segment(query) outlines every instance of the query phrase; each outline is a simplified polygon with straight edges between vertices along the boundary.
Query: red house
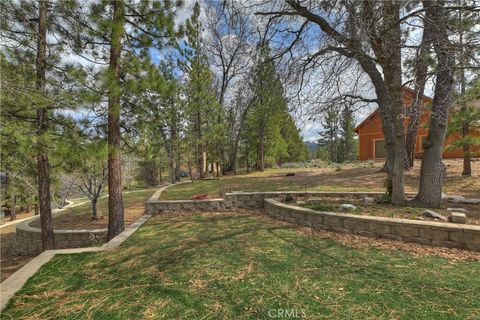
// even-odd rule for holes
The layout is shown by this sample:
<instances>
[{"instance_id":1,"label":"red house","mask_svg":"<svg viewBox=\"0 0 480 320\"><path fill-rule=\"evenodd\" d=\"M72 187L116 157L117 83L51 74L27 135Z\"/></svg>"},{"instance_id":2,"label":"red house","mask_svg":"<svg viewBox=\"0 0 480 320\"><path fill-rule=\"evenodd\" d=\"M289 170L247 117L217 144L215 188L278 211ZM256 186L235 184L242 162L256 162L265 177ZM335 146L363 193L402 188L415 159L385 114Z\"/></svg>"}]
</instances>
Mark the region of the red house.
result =
<instances>
[{"instance_id":1,"label":"red house","mask_svg":"<svg viewBox=\"0 0 480 320\"><path fill-rule=\"evenodd\" d=\"M377 109L358 125L354 130L358 134L359 146L359 160L382 159L386 157L385 144L384 136L382 131L381 120L379 113ZM418 132L415 154L416 158L421 158L422 152L422 141L428 136L428 129L426 124L428 124L430 116L430 110L427 106L432 103L432 99L430 97L424 96L422 102L420 126ZM404 87L403 92L403 97L404 105L408 107L411 105L414 97L414 91L408 88ZM443 156L445 158L459 158L463 157L463 152L462 148L457 148L459 149L444 151ZM445 142L447 146L450 142L459 137L460 133L447 136ZM405 129L408 125L409 117L406 117L405 122ZM480 131L476 130L475 135L480 135Z\"/></svg>"}]
</instances>

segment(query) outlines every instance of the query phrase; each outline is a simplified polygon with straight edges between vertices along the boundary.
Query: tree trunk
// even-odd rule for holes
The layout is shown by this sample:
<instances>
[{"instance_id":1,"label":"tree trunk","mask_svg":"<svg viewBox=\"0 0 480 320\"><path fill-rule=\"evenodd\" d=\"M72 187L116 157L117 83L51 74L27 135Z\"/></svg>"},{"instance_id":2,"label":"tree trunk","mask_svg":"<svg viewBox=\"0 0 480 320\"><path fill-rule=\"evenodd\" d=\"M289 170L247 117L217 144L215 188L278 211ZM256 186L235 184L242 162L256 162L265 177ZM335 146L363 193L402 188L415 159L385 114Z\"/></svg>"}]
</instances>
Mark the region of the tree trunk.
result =
<instances>
[{"instance_id":1,"label":"tree trunk","mask_svg":"<svg viewBox=\"0 0 480 320\"><path fill-rule=\"evenodd\" d=\"M391 166L390 176L392 184L392 191L391 200L393 204L402 204L405 202L404 179L405 146L404 121L405 117L403 101L401 58L401 50L400 46L401 32L399 24L395 22L399 20L399 4L392 1L386 1L384 4L384 16L387 24L389 23L393 26L385 34L383 39L384 43L384 48L380 56L381 63L384 73L384 78L388 93L388 104L392 113L392 117L388 118L387 127L385 130L389 136L389 140L386 145L388 166Z\"/></svg>"},{"instance_id":2,"label":"tree trunk","mask_svg":"<svg viewBox=\"0 0 480 320\"><path fill-rule=\"evenodd\" d=\"M416 144L421 117L421 110L423 105L422 98L424 94L425 84L427 78L428 64L427 59L430 49L432 28L430 23L425 23L424 30L421 43L418 49L415 65L415 86L414 90L415 94L413 101L407 112L409 116L409 121L406 136L406 151L405 168L408 169L412 168L414 164Z\"/></svg>"},{"instance_id":3,"label":"tree trunk","mask_svg":"<svg viewBox=\"0 0 480 320\"><path fill-rule=\"evenodd\" d=\"M37 110L38 139L39 147L37 158L38 192L38 196L40 208L40 217L42 246L43 250L47 250L55 248L50 198L50 168L48 156L46 152L46 147L45 136L48 130L48 117L46 108L40 106ZM45 84L46 52L47 47L46 43L47 23L47 1L43 0L39 2L38 37L36 63L36 88L39 93L44 94L45 90Z\"/></svg>"},{"instance_id":4,"label":"tree trunk","mask_svg":"<svg viewBox=\"0 0 480 320\"><path fill-rule=\"evenodd\" d=\"M159 181L161 185L163 182L162 171L162 167L160 164L159 169Z\"/></svg>"},{"instance_id":5,"label":"tree trunk","mask_svg":"<svg viewBox=\"0 0 480 320\"><path fill-rule=\"evenodd\" d=\"M463 147L463 168L462 175L467 176L471 176L471 164L470 145L468 142L467 138L469 135L469 125L468 120L463 120L462 127L462 138L464 142ZM463 31L460 31L459 40L459 45L461 52L460 60L461 64L460 72L461 98L461 112L464 116L467 112L467 104L465 100L466 82L465 71L464 67L466 63L465 62L465 57L463 39ZM462 23L462 16L460 13L460 23Z\"/></svg>"},{"instance_id":6,"label":"tree trunk","mask_svg":"<svg viewBox=\"0 0 480 320\"><path fill-rule=\"evenodd\" d=\"M168 162L170 183L175 184L176 180L177 180L176 169L175 160L176 156L174 150L173 141L169 141L165 132L162 128L161 133L166 146Z\"/></svg>"},{"instance_id":7,"label":"tree trunk","mask_svg":"<svg viewBox=\"0 0 480 320\"><path fill-rule=\"evenodd\" d=\"M92 220L98 220L97 209L97 199L96 197L91 200L92 212Z\"/></svg>"},{"instance_id":8,"label":"tree trunk","mask_svg":"<svg viewBox=\"0 0 480 320\"><path fill-rule=\"evenodd\" d=\"M246 140L245 144L245 148L246 160L246 172L248 175L249 171L249 154L248 143Z\"/></svg>"},{"instance_id":9,"label":"tree trunk","mask_svg":"<svg viewBox=\"0 0 480 320\"><path fill-rule=\"evenodd\" d=\"M258 158L257 170L261 171L262 173L264 170L264 165L265 141L265 135L264 128L262 127L260 128L259 141L258 151L257 160Z\"/></svg>"},{"instance_id":10,"label":"tree trunk","mask_svg":"<svg viewBox=\"0 0 480 320\"><path fill-rule=\"evenodd\" d=\"M466 143L464 143L463 148L463 154L464 152L463 160L463 168L462 175L467 176L471 176L472 171L471 168L470 144ZM469 133L469 127L468 123L464 123L462 126L462 138L465 139L468 137Z\"/></svg>"},{"instance_id":11,"label":"tree trunk","mask_svg":"<svg viewBox=\"0 0 480 320\"><path fill-rule=\"evenodd\" d=\"M206 175L208 168L207 169L208 166L206 156L206 148L204 143L200 143L199 148L199 175L200 179L204 179L206 176Z\"/></svg>"},{"instance_id":12,"label":"tree trunk","mask_svg":"<svg viewBox=\"0 0 480 320\"><path fill-rule=\"evenodd\" d=\"M109 198L108 202L109 216L107 241L110 240L120 233L124 230L124 213L122 191L120 148L120 68L121 42L124 30L124 15L123 0L112 0L113 12L113 22L111 36L111 43L109 69L111 82L109 87L108 116L108 178Z\"/></svg>"},{"instance_id":13,"label":"tree trunk","mask_svg":"<svg viewBox=\"0 0 480 320\"><path fill-rule=\"evenodd\" d=\"M17 198L15 194L12 197L12 206L10 212L10 221L16 220L16 198Z\"/></svg>"},{"instance_id":14,"label":"tree trunk","mask_svg":"<svg viewBox=\"0 0 480 320\"><path fill-rule=\"evenodd\" d=\"M453 82L453 71L454 59L450 42L448 38L446 15L443 3L426 1L422 1L426 11L426 21L431 24L436 31L431 38L438 61L436 72L436 79L429 131L424 147L420 173L420 182L418 196L413 200L416 205L423 207L439 208L441 205L442 189L445 172L445 167L442 162L442 154L448 119L448 110L451 104L451 94Z\"/></svg>"}]
</instances>

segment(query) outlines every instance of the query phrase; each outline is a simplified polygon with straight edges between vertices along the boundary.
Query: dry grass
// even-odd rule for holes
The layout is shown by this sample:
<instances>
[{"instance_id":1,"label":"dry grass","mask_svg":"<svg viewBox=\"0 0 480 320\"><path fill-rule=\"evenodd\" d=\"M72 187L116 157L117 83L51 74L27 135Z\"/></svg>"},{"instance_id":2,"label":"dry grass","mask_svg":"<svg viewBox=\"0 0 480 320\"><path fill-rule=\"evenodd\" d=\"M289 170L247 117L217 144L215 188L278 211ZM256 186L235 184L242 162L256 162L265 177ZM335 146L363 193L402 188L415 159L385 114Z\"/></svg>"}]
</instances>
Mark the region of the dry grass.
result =
<instances>
[{"instance_id":1,"label":"dry grass","mask_svg":"<svg viewBox=\"0 0 480 320\"><path fill-rule=\"evenodd\" d=\"M240 214L235 212L220 213L172 214L153 217L116 251L57 256L40 270L14 298L2 315L20 319L131 319L135 318L172 319L213 319L268 318L270 309L304 309L308 319L477 319L480 315L480 280L475 275L480 272L479 256L459 250L434 248L325 232L315 232L310 229L294 227L255 213L244 212Z\"/></svg>"},{"instance_id":2,"label":"dry grass","mask_svg":"<svg viewBox=\"0 0 480 320\"><path fill-rule=\"evenodd\" d=\"M322 168L290 169L271 169L246 175L228 176L223 177L219 180L212 180L196 181L191 184L185 184L167 189L162 195L162 199L188 199L197 194L206 194L212 198L219 197L221 193L235 190L248 191L279 191L283 190L300 191L370 191L385 192L384 181L387 175L379 171L384 163L378 162L371 166L364 162L355 162L336 167L330 166ZM459 194L469 198L480 198L480 161L472 162L473 176L469 177L461 176L462 168L462 161L457 159L444 159L447 169L447 175L444 185L444 192L450 194ZM416 161L414 168L405 173L405 187L407 192L412 193L417 191L419 182L420 162ZM286 176L286 172L294 172L295 176Z\"/></svg>"}]
</instances>

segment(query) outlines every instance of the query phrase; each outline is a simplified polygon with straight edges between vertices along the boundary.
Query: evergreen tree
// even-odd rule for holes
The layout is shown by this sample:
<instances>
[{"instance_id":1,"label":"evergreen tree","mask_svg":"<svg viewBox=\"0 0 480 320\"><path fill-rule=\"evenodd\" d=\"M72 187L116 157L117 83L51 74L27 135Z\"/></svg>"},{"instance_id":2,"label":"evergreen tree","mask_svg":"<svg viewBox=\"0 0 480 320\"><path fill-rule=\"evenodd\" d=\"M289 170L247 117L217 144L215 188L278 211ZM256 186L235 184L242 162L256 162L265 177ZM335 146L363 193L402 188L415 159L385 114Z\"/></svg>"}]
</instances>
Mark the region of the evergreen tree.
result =
<instances>
[{"instance_id":1,"label":"evergreen tree","mask_svg":"<svg viewBox=\"0 0 480 320\"><path fill-rule=\"evenodd\" d=\"M287 104L285 99L283 86L276 72L274 64L270 57L270 51L267 43L263 43L259 45L259 55L256 65L252 82L252 100L247 117L246 129L248 137L250 148L254 147L256 151L256 164L257 170L264 171L266 160L266 155L275 155L275 150L281 150L286 148L280 133L283 118L283 114L287 109Z\"/></svg>"},{"instance_id":2,"label":"evergreen tree","mask_svg":"<svg viewBox=\"0 0 480 320\"><path fill-rule=\"evenodd\" d=\"M446 150L454 150L462 147L466 157L469 162L472 157L476 157L480 156L480 152L474 152L480 148L480 138L472 134L472 129L477 129L480 122L480 107L479 103L480 99L480 79L476 79L473 84L463 95L458 97L456 106L448 125L447 134L457 134L461 132L460 137L449 143ZM471 175L471 167L464 162L464 168L463 175ZM469 130L466 132L462 131L465 127Z\"/></svg>"},{"instance_id":3,"label":"evergreen tree","mask_svg":"<svg viewBox=\"0 0 480 320\"><path fill-rule=\"evenodd\" d=\"M452 127L457 127L459 132L461 132L461 146L463 150L463 170L462 175L471 176L471 147L470 125L475 117L476 111L467 105L470 98L466 92L469 84L467 79L472 77L472 72L476 72L478 77L478 60L480 57L480 31L478 27L480 23L480 15L474 11L460 10L453 11L450 23L456 42L457 50L456 65L457 69L455 75L457 86L457 90L460 96L455 101L460 107L454 117L455 124L449 126ZM458 0L458 5L466 5L466 0ZM461 123L460 128L458 122L460 121Z\"/></svg>"},{"instance_id":4,"label":"evergreen tree","mask_svg":"<svg viewBox=\"0 0 480 320\"><path fill-rule=\"evenodd\" d=\"M329 156L329 160L335 163L339 162L339 152L340 140L339 135L341 119L340 118L340 114L336 108L329 108L324 114L324 116L321 122L322 127L322 131L319 132L320 138L318 142L319 147L324 149L328 151Z\"/></svg>"},{"instance_id":5,"label":"evergreen tree","mask_svg":"<svg viewBox=\"0 0 480 320\"><path fill-rule=\"evenodd\" d=\"M6 71L13 76L2 84L2 115L6 121L4 135L12 135L14 139L9 139L9 147L14 148L16 152L23 153L30 159L33 151L36 159L36 168L32 167L30 161L24 162L36 175L43 249L51 249L55 247L51 210L51 152L56 148L57 136L53 131L58 128L51 123L60 124L60 120L50 121L58 116L56 111L75 106L69 93L72 77L76 72L72 66L62 61L61 57L70 46L71 38L62 33L64 20L63 13L79 4L75 1L50 3L44 0L34 2L26 1L12 1L1 4L1 22L2 38L7 40L3 49L2 66L9 65L6 69L2 68L2 72ZM24 150L22 140L32 138L32 132L34 136L33 145ZM25 129L11 130L16 127ZM53 33L56 37L47 37ZM4 158L3 161L11 161Z\"/></svg>"},{"instance_id":6,"label":"evergreen tree","mask_svg":"<svg viewBox=\"0 0 480 320\"><path fill-rule=\"evenodd\" d=\"M197 171L199 178L204 178L208 172L207 153L211 156L211 161L221 161L221 155L220 150L224 131L222 123L218 121L220 115L222 111L215 94L213 83L213 76L208 64L207 56L202 52L201 30L202 28L199 18L200 12L200 7L197 1L193 9L193 14L186 24L186 31L188 40L187 47L182 51L186 60L184 64L184 70L188 78L188 81L185 87L186 107L186 117L188 121L188 126L187 131L190 143L194 152Z\"/></svg>"},{"instance_id":7,"label":"evergreen tree","mask_svg":"<svg viewBox=\"0 0 480 320\"><path fill-rule=\"evenodd\" d=\"M175 3L151 0L135 2L126 2L122 0L112 0L110 1L94 2L86 6L71 8L67 22L69 30L78 30L80 34L75 42L75 53L92 62L103 66L107 64L107 68L98 68L96 73L92 78L97 82L88 86L98 101L102 101L107 96L107 118L108 162L109 222L107 239L111 239L124 230L124 215L122 191L121 152L121 124L129 120L125 115L127 108L134 105L131 101L137 101L144 88L136 85L131 80L132 72L141 72L143 68L133 68L132 64L140 67L138 55L146 56L151 48L162 49L172 44L178 34L174 27Z\"/></svg>"}]
</instances>

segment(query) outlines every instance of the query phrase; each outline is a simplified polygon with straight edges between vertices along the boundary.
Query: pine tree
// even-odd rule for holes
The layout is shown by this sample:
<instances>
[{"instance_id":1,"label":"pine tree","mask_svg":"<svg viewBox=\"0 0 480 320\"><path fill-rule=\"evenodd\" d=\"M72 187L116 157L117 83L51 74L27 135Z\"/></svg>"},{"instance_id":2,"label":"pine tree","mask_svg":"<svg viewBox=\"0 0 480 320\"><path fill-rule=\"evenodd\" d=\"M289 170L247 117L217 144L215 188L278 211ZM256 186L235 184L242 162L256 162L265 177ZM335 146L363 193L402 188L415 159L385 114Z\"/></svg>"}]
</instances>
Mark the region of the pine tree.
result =
<instances>
[{"instance_id":1,"label":"pine tree","mask_svg":"<svg viewBox=\"0 0 480 320\"><path fill-rule=\"evenodd\" d=\"M55 247L51 210L51 155L56 146L56 135L52 134L56 126L52 126L51 120L58 116L54 110L60 110L68 104L71 108L74 104L66 88L70 82L74 68L62 61L61 57L63 53L69 46L70 39L58 31L63 28L63 19L59 13L65 11L67 7L78 5L76 1L51 3L47 1L41 0L37 2L17 1L1 3L2 38L9 39L3 49L2 64L11 64L6 70L12 71L13 77L2 83L2 93L7 99L2 101L2 116L8 119L4 133L14 135L16 139L9 140L8 146L26 154L35 153L36 161L36 168L30 167L34 173L38 184L36 188L39 202L43 249L51 249ZM32 150L23 150L22 139L30 139L34 135ZM11 131L15 126L27 128L26 130ZM51 33L56 33L55 37L48 37ZM28 166L32 165L28 162L24 162ZM5 158L2 161L12 161Z\"/></svg>"},{"instance_id":2,"label":"pine tree","mask_svg":"<svg viewBox=\"0 0 480 320\"><path fill-rule=\"evenodd\" d=\"M72 18L66 20L67 30L77 30L80 34L76 39L75 53L94 63L103 66L108 63L107 68L97 68L97 73L92 76L95 85L87 84L91 90L92 98L101 102L106 95L108 99L107 113L108 141L108 162L109 222L107 239L111 239L124 230L124 215L122 191L121 149L122 143L120 128L122 121L128 121L125 116L126 107L133 105L132 101L137 101L144 88L136 85L132 81L128 81L134 72L141 71L143 68L134 68L132 64L138 65L138 55L146 56L151 48L162 49L173 44L178 33L174 26L174 19L176 4L170 2L154 1L126 2L122 0L113 0L109 1L95 2L88 5L71 8L67 16Z\"/></svg>"},{"instance_id":3,"label":"pine tree","mask_svg":"<svg viewBox=\"0 0 480 320\"><path fill-rule=\"evenodd\" d=\"M480 138L472 134L472 129L476 128L480 122L480 107L477 102L480 101L480 79L476 79L473 83L471 87L465 90L464 94L458 97L456 106L448 125L447 134L457 134L461 131L461 136L449 143L446 150L454 150L459 148L463 148L467 162L473 157L480 156L480 152L476 152L474 151L480 149ZM471 166L470 166L464 162L464 169L462 175L471 175ZM465 127L469 130L466 132L462 131Z\"/></svg>"},{"instance_id":4,"label":"pine tree","mask_svg":"<svg viewBox=\"0 0 480 320\"><path fill-rule=\"evenodd\" d=\"M223 133L223 124L217 120L222 111L215 94L213 83L213 76L208 64L208 60L202 49L201 31L202 27L199 19L200 11L200 7L197 1L193 9L193 16L186 22L187 46L183 52L185 59L184 70L188 77L188 81L185 87L186 105L186 115L189 125L187 130L191 147L195 155L195 161L198 175L200 179L204 179L208 171L207 152L212 157L211 161L220 161L221 154L218 152L221 146Z\"/></svg>"},{"instance_id":5,"label":"pine tree","mask_svg":"<svg viewBox=\"0 0 480 320\"><path fill-rule=\"evenodd\" d=\"M319 147L327 150L329 155L329 160L335 163L339 162L339 147L340 143L339 134L341 119L340 119L338 110L334 108L329 108L324 114L324 116L321 122L322 127L322 131L319 132L320 138L318 142Z\"/></svg>"},{"instance_id":6,"label":"pine tree","mask_svg":"<svg viewBox=\"0 0 480 320\"><path fill-rule=\"evenodd\" d=\"M287 110L287 106L284 94L283 86L275 69L273 62L270 57L270 51L267 43L261 43L259 46L259 54L254 73L252 84L252 100L247 117L247 130L251 130L250 134L249 145L256 148L256 166L258 171L263 171L266 163L266 154L272 155L273 149L282 150L277 145L285 143L281 139L280 130L283 118L283 111Z\"/></svg>"},{"instance_id":7,"label":"pine tree","mask_svg":"<svg viewBox=\"0 0 480 320\"><path fill-rule=\"evenodd\" d=\"M453 12L453 16L451 18L450 25L453 29L457 44L457 55L456 62L457 68L455 76L458 84L458 89L460 97L458 97L456 102L460 107L458 111L454 116L456 122L460 121L464 121L458 129L461 133L463 143L461 145L463 152L463 170L462 175L471 176L471 170L470 131L471 119L475 117L475 110L468 106L468 101L471 97L467 97L466 91L468 86L467 80L472 72L477 72L480 47L480 31L478 28L480 21L480 16L476 12L464 10L458 10ZM457 5L466 5L466 0L459 0ZM457 124L452 126L459 126Z\"/></svg>"}]
</instances>

